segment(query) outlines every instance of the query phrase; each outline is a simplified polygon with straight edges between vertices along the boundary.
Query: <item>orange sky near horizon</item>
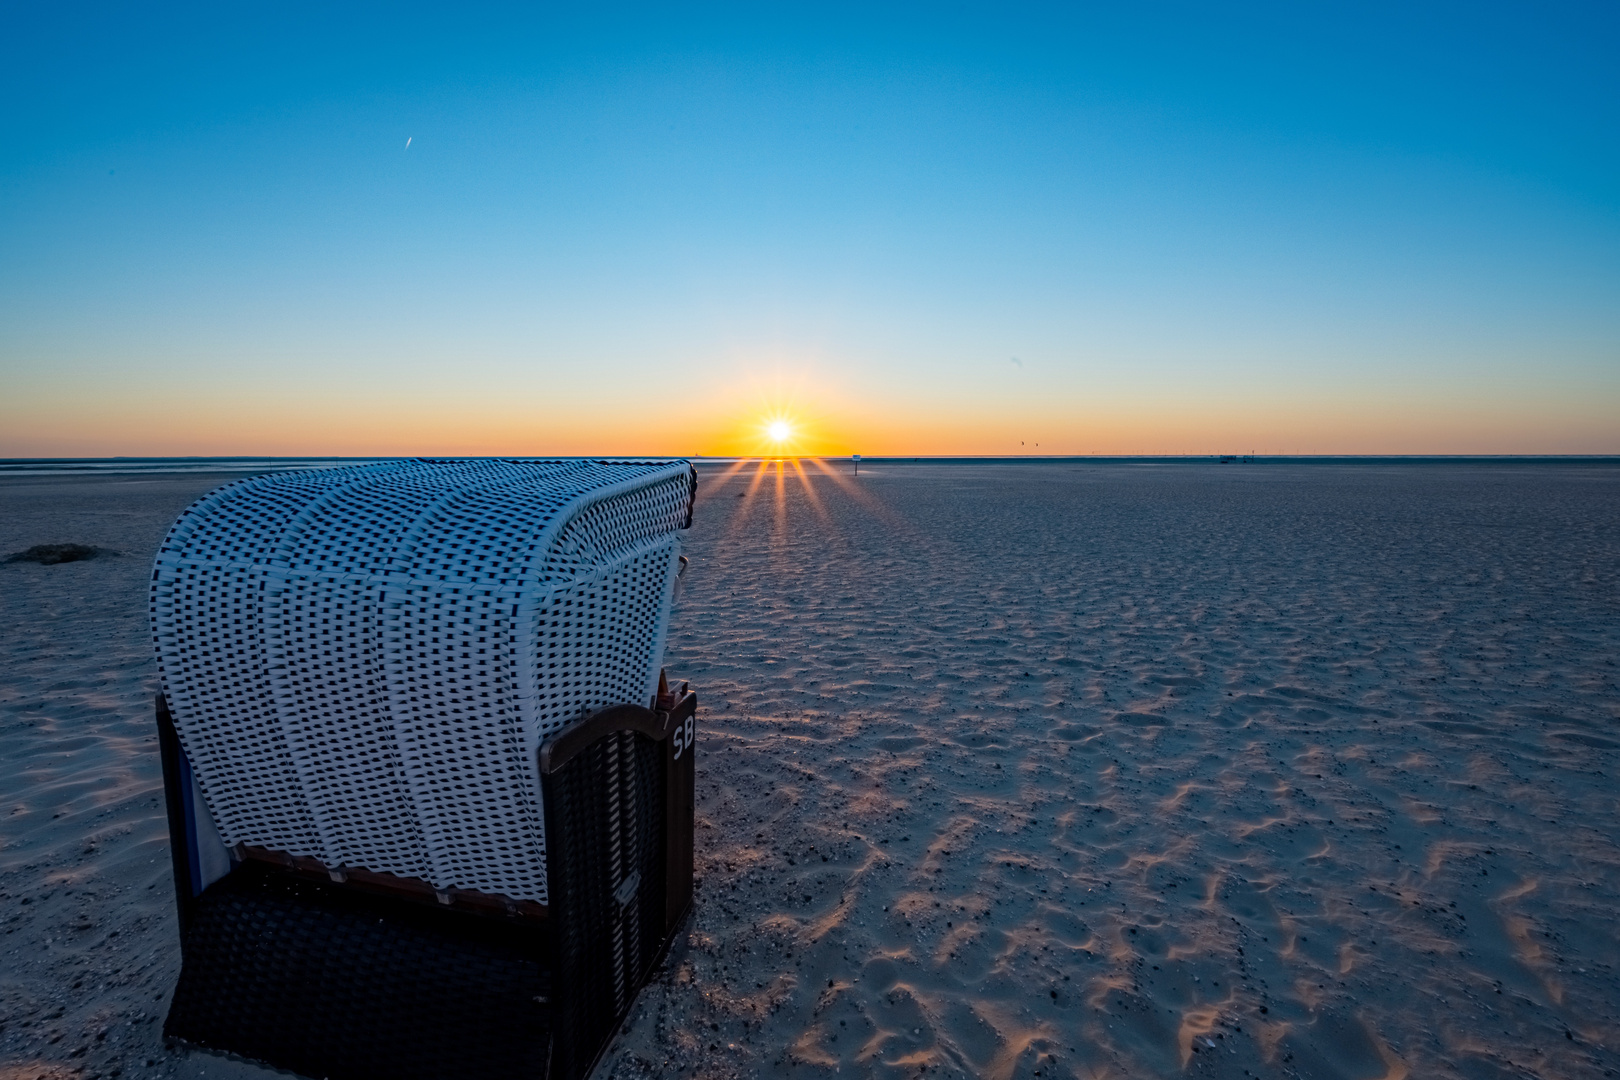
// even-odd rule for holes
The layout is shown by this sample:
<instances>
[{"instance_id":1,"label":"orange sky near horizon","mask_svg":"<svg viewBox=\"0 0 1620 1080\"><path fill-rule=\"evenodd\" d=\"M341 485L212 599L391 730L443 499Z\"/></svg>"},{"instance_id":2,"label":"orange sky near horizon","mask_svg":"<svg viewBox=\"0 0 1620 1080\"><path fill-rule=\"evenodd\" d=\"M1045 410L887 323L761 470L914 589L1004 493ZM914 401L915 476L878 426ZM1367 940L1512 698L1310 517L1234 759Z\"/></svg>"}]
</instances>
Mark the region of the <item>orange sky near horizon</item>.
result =
<instances>
[{"instance_id":1,"label":"orange sky near horizon","mask_svg":"<svg viewBox=\"0 0 1620 1080\"><path fill-rule=\"evenodd\" d=\"M1062 400L1034 403L855 399L847 394L711 390L675 397L627 390L623 406L568 410L526 407L520 394L507 401L472 401L445 394L434 400L368 400L364 394L331 393L298 401L293 394L168 396L157 394L85 395L74 400L0 402L0 457L223 456L777 456L1126 455L1244 453L1289 454L1608 454L1620 452L1620 422L1598 403L1550 399L1374 402L1347 397L1247 401L1204 393L1164 394L1154 402L1120 395L1075 404ZM780 444L766 434L773 419L787 423L792 434Z\"/></svg>"}]
</instances>

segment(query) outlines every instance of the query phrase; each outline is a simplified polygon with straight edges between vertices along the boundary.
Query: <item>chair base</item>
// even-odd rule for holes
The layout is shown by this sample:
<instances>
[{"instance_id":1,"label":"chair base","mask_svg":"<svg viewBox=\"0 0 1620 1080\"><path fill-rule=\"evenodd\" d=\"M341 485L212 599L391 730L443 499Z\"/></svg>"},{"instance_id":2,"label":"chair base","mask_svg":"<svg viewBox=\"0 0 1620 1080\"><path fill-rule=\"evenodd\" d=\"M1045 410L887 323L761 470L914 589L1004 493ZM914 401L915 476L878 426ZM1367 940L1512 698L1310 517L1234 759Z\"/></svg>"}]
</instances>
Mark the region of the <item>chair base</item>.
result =
<instances>
[{"instance_id":1,"label":"chair base","mask_svg":"<svg viewBox=\"0 0 1620 1080\"><path fill-rule=\"evenodd\" d=\"M224 1052L308 1076L347 1080L387 1077L409 1080L469 1076L531 1080L548 1074L552 1017L548 931L507 921L432 910L420 905L302 879L255 863L247 862L197 896L185 936L182 970L164 1030L165 1035L199 1047Z\"/></svg>"}]
</instances>

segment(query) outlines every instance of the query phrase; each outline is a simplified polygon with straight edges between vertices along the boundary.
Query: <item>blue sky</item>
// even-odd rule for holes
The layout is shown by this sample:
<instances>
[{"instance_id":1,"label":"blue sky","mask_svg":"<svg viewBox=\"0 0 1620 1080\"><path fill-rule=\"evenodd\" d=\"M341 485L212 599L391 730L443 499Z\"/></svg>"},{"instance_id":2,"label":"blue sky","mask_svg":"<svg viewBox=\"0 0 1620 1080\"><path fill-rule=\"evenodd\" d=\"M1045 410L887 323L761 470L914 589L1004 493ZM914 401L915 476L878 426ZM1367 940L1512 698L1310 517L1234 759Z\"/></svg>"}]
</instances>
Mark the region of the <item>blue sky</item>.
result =
<instances>
[{"instance_id":1,"label":"blue sky","mask_svg":"<svg viewBox=\"0 0 1620 1080\"><path fill-rule=\"evenodd\" d=\"M1615 9L1599 7L1139 7L1132 11L817 7L794 11L515 9L12 9L0 48L0 353L0 454L205 453L674 453L737 450L735 435L767 412L801 412L824 452L1190 452L1620 452L1620 40ZM682 428L645 423L674 403L685 411Z\"/></svg>"}]
</instances>

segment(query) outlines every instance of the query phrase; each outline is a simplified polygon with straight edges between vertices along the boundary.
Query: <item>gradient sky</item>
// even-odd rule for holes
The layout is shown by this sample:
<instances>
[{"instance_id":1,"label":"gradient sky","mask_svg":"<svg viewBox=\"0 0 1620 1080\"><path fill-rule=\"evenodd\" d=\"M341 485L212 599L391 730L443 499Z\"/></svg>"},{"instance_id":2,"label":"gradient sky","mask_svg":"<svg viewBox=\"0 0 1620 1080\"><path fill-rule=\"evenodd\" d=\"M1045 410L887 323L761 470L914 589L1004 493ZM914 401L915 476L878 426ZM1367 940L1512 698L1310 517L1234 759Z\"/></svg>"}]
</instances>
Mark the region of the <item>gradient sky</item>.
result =
<instances>
[{"instance_id":1,"label":"gradient sky","mask_svg":"<svg viewBox=\"0 0 1620 1080\"><path fill-rule=\"evenodd\" d=\"M1620 8L1605 4L1426 7L1116 5L1068 11L963 7L639 10L354 7L9 5L0 32L0 456L148 454L658 454L754 452L766 416L791 415L800 451L826 453L1619 453L1620 435Z\"/></svg>"}]
</instances>

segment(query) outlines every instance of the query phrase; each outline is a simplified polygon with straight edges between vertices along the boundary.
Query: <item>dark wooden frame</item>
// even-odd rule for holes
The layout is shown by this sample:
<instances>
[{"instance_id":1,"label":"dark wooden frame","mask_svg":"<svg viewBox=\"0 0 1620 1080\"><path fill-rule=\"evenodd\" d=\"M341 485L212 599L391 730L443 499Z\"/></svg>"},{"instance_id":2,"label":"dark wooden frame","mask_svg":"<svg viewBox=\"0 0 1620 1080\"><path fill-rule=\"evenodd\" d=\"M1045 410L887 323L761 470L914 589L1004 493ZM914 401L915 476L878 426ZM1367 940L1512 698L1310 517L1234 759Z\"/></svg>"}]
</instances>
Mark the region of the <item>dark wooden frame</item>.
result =
<instances>
[{"instance_id":1,"label":"dark wooden frame","mask_svg":"<svg viewBox=\"0 0 1620 1080\"><path fill-rule=\"evenodd\" d=\"M666 933L672 933L690 908L693 893L694 847L695 775L692 744L695 737L696 695L683 685L665 709L655 710L633 705L612 706L567 726L543 744L538 755L542 777L550 775L609 733L624 730L637 732L663 744L667 779L665 810Z\"/></svg>"}]
</instances>

